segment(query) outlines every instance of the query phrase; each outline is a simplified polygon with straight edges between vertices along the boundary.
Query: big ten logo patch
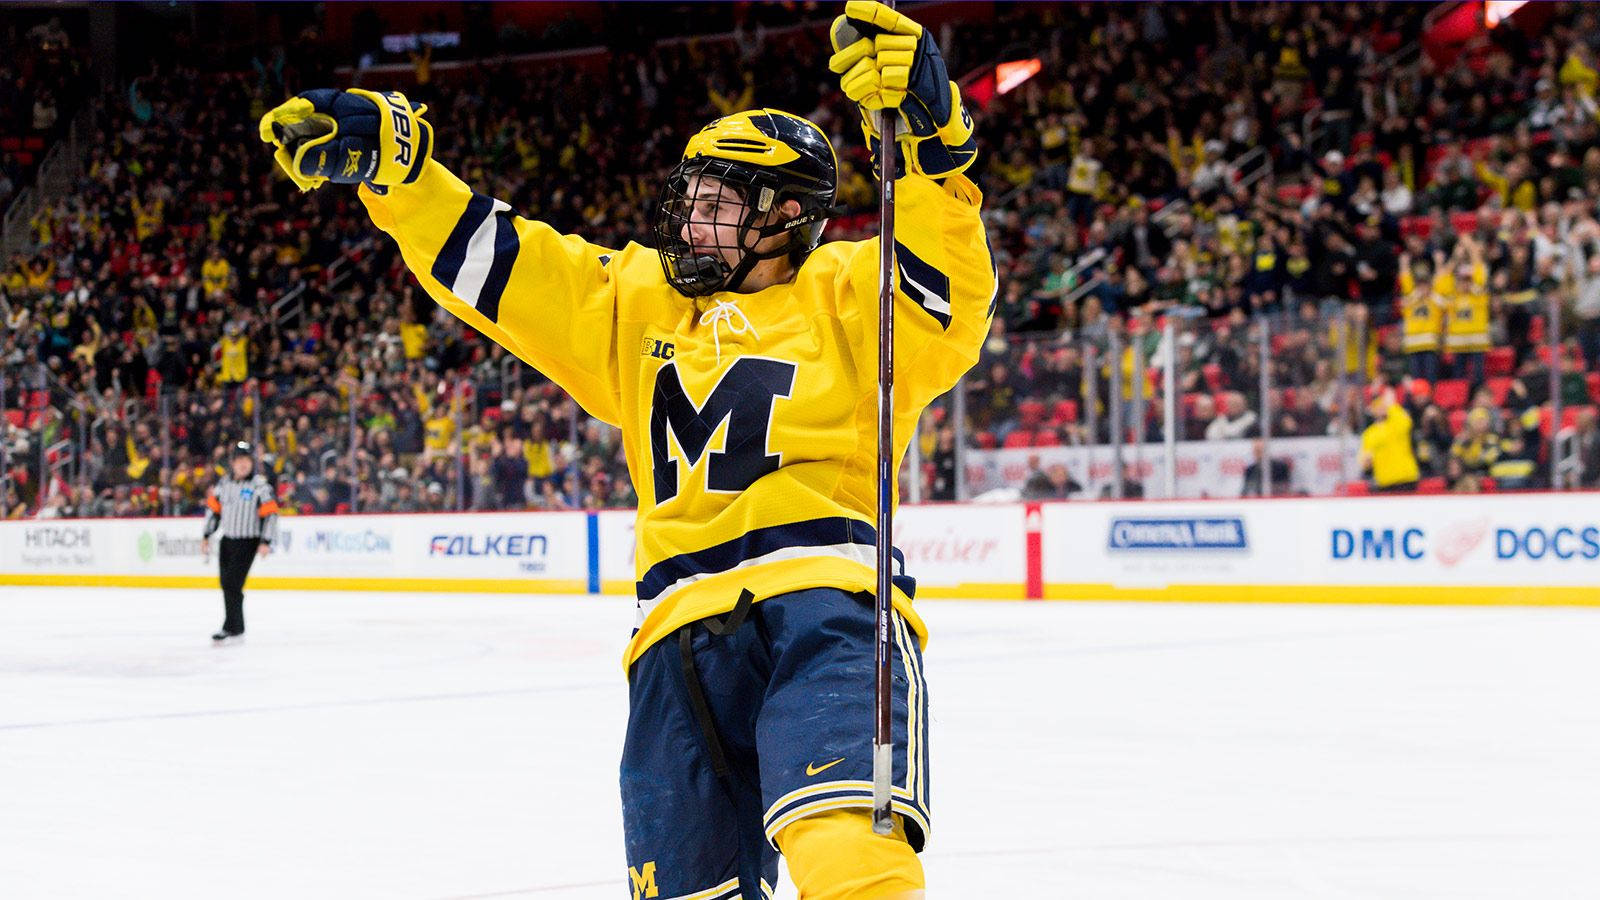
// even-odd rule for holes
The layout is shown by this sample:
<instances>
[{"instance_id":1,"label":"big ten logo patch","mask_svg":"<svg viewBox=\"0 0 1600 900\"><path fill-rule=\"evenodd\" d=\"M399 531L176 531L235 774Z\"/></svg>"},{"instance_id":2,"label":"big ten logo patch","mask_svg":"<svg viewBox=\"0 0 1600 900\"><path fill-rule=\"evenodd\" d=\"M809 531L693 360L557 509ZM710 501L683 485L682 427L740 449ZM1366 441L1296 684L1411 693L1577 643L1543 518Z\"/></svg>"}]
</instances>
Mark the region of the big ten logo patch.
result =
<instances>
[{"instance_id":1,"label":"big ten logo patch","mask_svg":"<svg viewBox=\"0 0 1600 900\"><path fill-rule=\"evenodd\" d=\"M659 891L655 880L656 866L655 861L648 861L638 868L630 866L628 871L632 890L633 900L644 900L644 898L655 898L659 896Z\"/></svg>"},{"instance_id":2,"label":"big ten logo patch","mask_svg":"<svg viewBox=\"0 0 1600 900\"><path fill-rule=\"evenodd\" d=\"M675 354L675 345L670 342L646 337L642 339L641 356L645 356L663 360L672 360Z\"/></svg>"}]
</instances>

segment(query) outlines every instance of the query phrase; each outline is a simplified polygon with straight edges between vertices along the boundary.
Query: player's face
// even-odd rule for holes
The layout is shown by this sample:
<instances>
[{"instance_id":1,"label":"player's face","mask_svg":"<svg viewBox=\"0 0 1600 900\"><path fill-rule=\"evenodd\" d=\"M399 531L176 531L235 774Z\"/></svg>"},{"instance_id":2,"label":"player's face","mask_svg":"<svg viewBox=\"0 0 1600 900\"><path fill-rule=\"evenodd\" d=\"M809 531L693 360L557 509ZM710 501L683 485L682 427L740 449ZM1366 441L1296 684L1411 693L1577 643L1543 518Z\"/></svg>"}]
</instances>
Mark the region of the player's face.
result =
<instances>
[{"instance_id":1,"label":"player's face","mask_svg":"<svg viewBox=\"0 0 1600 900\"><path fill-rule=\"evenodd\" d=\"M753 244L754 234L742 233L744 218L749 211L744 199L735 189L721 180L711 176L695 175L688 180L686 193L690 206L688 222L683 226L681 237L692 246L696 255L716 255L731 268L737 267L746 248L766 253L787 239L781 235L769 237ZM752 229L761 227L778 218L777 211L773 210L757 219ZM798 213L798 205L788 200L784 206L793 206Z\"/></svg>"},{"instance_id":2,"label":"player's face","mask_svg":"<svg viewBox=\"0 0 1600 900\"><path fill-rule=\"evenodd\" d=\"M740 227L747 210L743 198L733 188L717 178L697 175L690 178L686 191L690 208L688 220L682 230L682 238L691 245L695 254L719 256L730 268L737 267L741 257Z\"/></svg>"}]
</instances>

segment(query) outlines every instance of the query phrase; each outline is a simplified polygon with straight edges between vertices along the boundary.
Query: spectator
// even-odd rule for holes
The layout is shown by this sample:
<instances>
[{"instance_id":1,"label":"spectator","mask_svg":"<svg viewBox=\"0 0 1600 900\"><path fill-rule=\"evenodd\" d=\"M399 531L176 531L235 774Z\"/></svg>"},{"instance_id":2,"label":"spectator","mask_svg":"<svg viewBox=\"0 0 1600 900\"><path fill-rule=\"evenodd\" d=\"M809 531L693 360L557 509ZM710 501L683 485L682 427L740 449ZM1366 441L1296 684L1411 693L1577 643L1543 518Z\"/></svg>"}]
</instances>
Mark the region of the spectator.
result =
<instances>
[{"instance_id":1,"label":"spectator","mask_svg":"<svg viewBox=\"0 0 1600 900\"><path fill-rule=\"evenodd\" d=\"M1053 463L1042 471L1036 470L1023 487L1021 496L1026 500L1064 500L1083 490L1082 485L1072 478L1066 466L1060 463Z\"/></svg>"},{"instance_id":2,"label":"spectator","mask_svg":"<svg viewBox=\"0 0 1600 900\"><path fill-rule=\"evenodd\" d=\"M1253 462L1245 469L1242 496L1279 496L1289 493L1291 489L1291 467L1289 461L1280 458L1266 459L1266 442L1257 438L1252 445Z\"/></svg>"},{"instance_id":3,"label":"spectator","mask_svg":"<svg viewBox=\"0 0 1600 900\"><path fill-rule=\"evenodd\" d=\"M1258 417L1255 411L1247 408L1244 395L1236 391L1231 391L1224 394L1224 408L1207 427L1205 433L1205 440L1226 440L1253 437L1259 433Z\"/></svg>"},{"instance_id":4,"label":"spectator","mask_svg":"<svg viewBox=\"0 0 1600 900\"><path fill-rule=\"evenodd\" d=\"M1481 248L1471 236L1461 235L1456 250L1442 268L1438 289L1449 311L1445 329L1445 346L1455 357L1455 377L1463 378L1476 387L1484 379L1484 357L1490 346L1489 285L1488 271Z\"/></svg>"},{"instance_id":5,"label":"spectator","mask_svg":"<svg viewBox=\"0 0 1600 900\"><path fill-rule=\"evenodd\" d=\"M1600 224L1591 218L1575 226L1569 234L1572 279L1575 298L1573 310L1577 320L1577 335L1586 367L1591 371L1600 370Z\"/></svg>"},{"instance_id":6,"label":"spectator","mask_svg":"<svg viewBox=\"0 0 1600 900\"><path fill-rule=\"evenodd\" d=\"M1600 487L1600 418L1592 407L1581 411L1578 416L1575 431L1575 439L1577 466L1574 472L1575 483L1565 485L1574 488L1592 489Z\"/></svg>"},{"instance_id":7,"label":"spectator","mask_svg":"<svg viewBox=\"0 0 1600 900\"><path fill-rule=\"evenodd\" d=\"M1455 438L1451 450L1451 461L1456 465L1451 469L1456 480L1468 476L1479 478L1488 475L1491 467L1499 460L1501 452L1500 439L1491 429L1492 416L1488 408L1478 407L1471 410L1467 418L1465 429Z\"/></svg>"},{"instance_id":8,"label":"spectator","mask_svg":"<svg viewBox=\"0 0 1600 900\"><path fill-rule=\"evenodd\" d=\"M1432 384L1440 378L1440 349L1447 309L1436 287L1434 274L1441 259L1431 263L1421 259L1414 260L1407 254L1399 259L1399 283L1403 324L1403 348L1406 355L1408 374Z\"/></svg>"},{"instance_id":9,"label":"spectator","mask_svg":"<svg viewBox=\"0 0 1600 900\"><path fill-rule=\"evenodd\" d=\"M1359 463L1363 471L1371 470L1374 488L1385 493L1414 491L1419 477L1419 469L1412 445L1412 420L1402 404L1396 401L1390 388L1382 388L1377 391L1370 409L1375 420L1362 434Z\"/></svg>"},{"instance_id":10,"label":"spectator","mask_svg":"<svg viewBox=\"0 0 1600 900\"><path fill-rule=\"evenodd\" d=\"M1518 416L1506 416L1499 437L1499 455L1489 468L1488 475L1493 478L1497 489L1506 490L1523 490L1535 487L1540 445L1538 408L1529 408Z\"/></svg>"}]
</instances>

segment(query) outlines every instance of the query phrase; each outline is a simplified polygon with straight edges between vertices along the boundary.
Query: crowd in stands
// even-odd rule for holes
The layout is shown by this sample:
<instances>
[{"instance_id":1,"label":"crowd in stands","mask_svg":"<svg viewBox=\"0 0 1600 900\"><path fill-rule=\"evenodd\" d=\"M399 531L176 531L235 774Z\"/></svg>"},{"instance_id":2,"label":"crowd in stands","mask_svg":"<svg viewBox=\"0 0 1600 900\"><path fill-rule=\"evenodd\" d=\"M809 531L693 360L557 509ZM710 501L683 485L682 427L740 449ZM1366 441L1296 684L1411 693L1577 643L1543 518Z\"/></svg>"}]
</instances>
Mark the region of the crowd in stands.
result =
<instances>
[{"instance_id":1,"label":"crowd in stands","mask_svg":"<svg viewBox=\"0 0 1600 900\"><path fill-rule=\"evenodd\" d=\"M0 25L0 213L4 213L14 198L32 179L48 145L61 134L83 100L87 84L85 52L57 17L35 22L33 16L8 16Z\"/></svg>"},{"instance_id":2,"label":"crowd in stands","mask_svg":"<svg viewBox=\"0 0 1600 900\"><path fill-rule=\"evenodd\" d=\"M1559 5L1533 38L1512 27L1482 35L1451 61L1403 51L1417 38L1424 19L1402 4L1310 4L1096 6L1096 27L1052 30L1042 75L993 103L981 124L992 158L985 175L1003 273L997 334L969 385L981 406L972 435L979 444L1022 447L1107 440L1107 416L1088 434L1084 397L1109 398L1109 335L1120 337L1123 390L1147 389L1145 440L1161 438L1159 379L1133 378L1136 351L1153 360L1163 318L1180 315L1181 438L1252 437L1261 381L1256 357L1234 345L1260 320L1272 325L1269 383L1275 437L1363 430L1372 414L1364 398L1374 386L1395 388L1414 409L1423 488L1482 488L1488 468L1467 446L1492 440L1549 466L1552 434L1573 428L1590 449L1587 425L1600 390L1600 109L1596 103L1597 14L1582 4ZM1083 386L1082 361L1092 348L1102 361L1093 395ZM1569 482L1597 485L1592 448ZM1549 485L1548 468L1498 484ZM1551 423L1552 370L1565 407L1560 422ZM1547 314L1552 298L1562 307L1559 333Z\"/></svg>"},{"instance_id":3,"label":"crowd in stands","mask_svg":"<svg viewBox=\"0 0 1600 900\"><path fill-rule=\"evenodd\" d=\"M1569 427L1579 460L1569 483L1600 487L1600 444L1592 406L1600 397L1600 132L1595 113L1595 13L1565 4L1533 40L1501 28L1450 63L1390 57L1417 39L1420 17L1399 4L999 5L996 21L943 29L958 73L1018 46L1041 56L1040 75L975 111L986 158L980 169L1002 285L992 339L966 384L968 421L956 424L947 398L923 422L926 497L953 499L956 446L1032 447L1109 441L1115 423L1126 438L1160 441L1162 322L1177 315L1181 440L1258 436L1264 399L1272 437L1351 433L1404 416L1419 485L1458 488L1547 484L1556 432ZM192 514L233 441L254 438L286 512L619 507L633 501L616 431L590 419L557 387L433 307L349 191L294 192L255 139L255 118L286 95L327 81L314 63L264 54L250 71L225 75L157 65L105 102L100 139L77 189L34 217L39 249L0 270L6 329L0 340L11 467L2 515ZM525 214L609 247L644 237L659 183L690 131L712 116L754 104L797 110L828 129L841 153L840 200L858 213L831 226L829 239L871 234L875 188L854 112L833 89L820 27L771 36L763 22L720 39L615 43L607 67L546 65L531 79L507 63L434 76L423 62L403 89L432 108L440 161ZM1261 340L1269 341L1267 397L1261 397ZM1551 422L1551 370L1566 413ZM1565 307L1558 331L1545 311L1552 295Z\"/></svg>"}]
</instances>

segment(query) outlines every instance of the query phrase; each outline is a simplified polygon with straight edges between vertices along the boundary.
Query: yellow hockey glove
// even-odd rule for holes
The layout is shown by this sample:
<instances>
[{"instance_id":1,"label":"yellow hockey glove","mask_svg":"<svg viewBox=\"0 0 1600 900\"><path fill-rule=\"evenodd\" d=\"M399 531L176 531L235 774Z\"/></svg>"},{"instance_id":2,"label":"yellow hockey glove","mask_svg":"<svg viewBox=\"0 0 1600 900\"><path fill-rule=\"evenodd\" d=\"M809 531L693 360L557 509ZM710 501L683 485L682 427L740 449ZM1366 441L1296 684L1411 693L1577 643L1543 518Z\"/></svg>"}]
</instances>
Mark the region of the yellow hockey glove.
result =
<instances>
[{"instance_id":1,"label":"yellow hockey glove","mask_svg":"<svg viewBox=\"0 0 1600 900\"><path fill-rule=\"evenodd\" d=\"M415 181L432 152L432 125L422 118L427 106L410 102L399 92L380 93L359 89L318 89L303 93L268 112L258 124L262 141L275 146L275 161L303 192L315 189L327 182L387 186Z\"/></svg>"},{"instance_id":2,"label":"yellow hockey glove","mask_svg":"<svg viewBox=\"0 0 1600 900\"><path fill-rule=\"evenodd\" d=\"M921 25L874 0L848 0L845 13L834 21L829 37L835 51L828 64L831 70L841 75L841 89L861 107L865 133L876 161L880 144L872 110L897 109L905 125L897 136L908 169L935 178L956 174L970 166L977 156L972 121L962 104L958 87L951 81L936 43Z\"/></svg>"}]
</instances>

